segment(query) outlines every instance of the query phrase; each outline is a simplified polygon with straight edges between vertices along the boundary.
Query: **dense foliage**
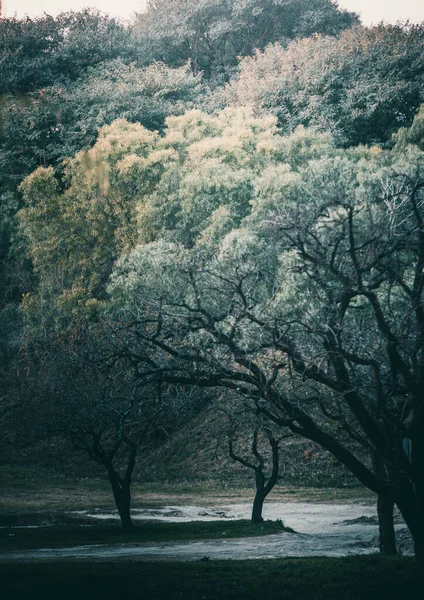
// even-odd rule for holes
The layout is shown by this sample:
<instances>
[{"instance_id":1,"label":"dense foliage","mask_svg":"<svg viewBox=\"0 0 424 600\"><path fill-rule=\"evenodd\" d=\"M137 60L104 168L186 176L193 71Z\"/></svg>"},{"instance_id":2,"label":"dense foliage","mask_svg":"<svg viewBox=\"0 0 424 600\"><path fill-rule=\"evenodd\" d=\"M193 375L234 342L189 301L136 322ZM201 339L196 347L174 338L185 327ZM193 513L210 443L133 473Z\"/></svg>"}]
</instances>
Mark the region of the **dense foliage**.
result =
<instances>
[{"instance_id":1,"label":"dense foliage","mask_svg":"<svg viewBox=\"0 0 424 600\"><path fill-rule=\"evenodd\" d=\"M14 18L0 19L0 53L2 57L0 64L0 94L15 92L23 93L43 88L50 85L63 85L78 78L88 68L119 57L128 61L136 59L136 54L131 31L116 20L98 12L87 9L83 11L63 13L56 18L46 15L35 19L27 18L21 20Z\"/></svg>"},{"instance_id":2,"label":"dense foliage","mask_svg":"<svg viewBox=\"0 0 424 600\"><path fill-rule=\"evenodd\" d=\"M268 46L264 51L257 51L253 57L246 57L241 60L238 75L225 92L224 100L233 105L251 104L258 115L270 113L278 116L279 125L284 132L291 131L299 124L318 127L321 131L331 131L338 143L342 145L372 144L390 142L392 134L406 124L410 124L417 109L424 99L423 76L424 30L422 26L380 26L369 29L356 27L344 32L339 37L328 37L314 36L308 39L292 42L286 47L276 44Z\"/></svg>"},{"instance_id":3,"label":"dense foliage","mask_svg":"<svg viewBox=\"0 0 424 600\"><path fill-rule=\"evenodd\" d=\"M201 70L208 77L225 77L229 70L237 64L237 57L249 55L257 48L264 48L267 44L279 41L284 44L288 39L307 37L314 33L320 33L333 35L357 23L358 19L356 15L342 10L331 0L158 0L149 0L146 12L139 16L137 26L146 47L150 60L162 60L177 67L190 59L195 75Z\"/></svg>"},{"instance_id":4,"label":"dense foliage","mask_svg":"<svg viewBox=\"0 0 424 600\"><path fill-rule=\"evenodd\" d=\"M178 398L191 388L229 391L228 398L241 397L264 420L320 444L379 496L397 503L414 538L418 557L424 557L423 355L424 351L424 186L423 113L417 112L423 100L423 27L401 26L366 29L330 0L153 2L129 29L90 11L34 21L2 21L0 30L14 52L2 64L7 73L1 107L1 249L4 268L15 274L1 285L9 388L14 389L13 374L21 370L25 388L43 363L36 405L54 389L74 407L74 389L80 390L76 412L93 420L92 431L115 424L107 409L116 401L115 417L130 398ZM73 332L82 328L101 345L95 359L75 365L59 342L73 343ZM219 88L236 69L237 55L243 54L234 80ZM24 52L24 70L12 63ZM57 406L44 403L56 418ZM67 56L75 57L73 68L67 67Z\"/></svg>"},{"instance_id":5,"label":"dense foliage","mask_svg":"<svg viewBox=\"0 0 424 600\"><path fill-rule=\"evenodd\" d=\"M271 420L325 446L365 484L378 493L392 495L411 529L419 556L423 545L420 500L424 461L422 441L422 354L424 350L422 302L424 284L422 232L424 195L423 154L415 145L387 152L372 147L341 151L320 135L307 139L300 132L283 139L269 128L269 138L255 146L249 135L249 126L259 132L262 123L243 113L236 131L242 132L239 140L234 133L225 143L211 121L201 143L197 139L188 151L187 166L197 185L200 171L206 173L213 186L204 197L198 191L188 197L203 200L193 213L201 219L202 231L197 235L197 223L188 212L190 229L179 238L175 223L184 223L187 204L182 178L168 229L154 241L140 245L117 262L109 290L122 327L134 329L134 338L122 341L136 363L143 381L142 366L153 365L164 381L229 388L255 400L257 409ZM227 200L227 190L213 183L209 165L217 181L226 180L227 166L240 160L252 175L250 195L245 193L245 176ZM381 473L375 472L345 446L346 434L356 440L374 457L384 459L386 466ZM232 229L214 227L215 208L218 198ZM257 157L266 149L260 174L246 160L246 147ZM197 132L205 129L199 115ZM157 222L167 225L167 214Z\"/></svg>"}]
</instances>

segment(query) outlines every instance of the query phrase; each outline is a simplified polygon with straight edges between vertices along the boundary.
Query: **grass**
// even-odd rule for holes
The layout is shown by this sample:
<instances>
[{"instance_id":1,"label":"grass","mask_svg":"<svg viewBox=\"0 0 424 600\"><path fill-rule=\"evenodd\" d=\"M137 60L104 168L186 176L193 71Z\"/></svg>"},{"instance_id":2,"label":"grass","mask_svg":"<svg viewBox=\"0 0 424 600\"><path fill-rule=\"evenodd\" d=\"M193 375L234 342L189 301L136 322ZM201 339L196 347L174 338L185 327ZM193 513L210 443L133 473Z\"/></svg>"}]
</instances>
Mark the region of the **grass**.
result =
<instances>
[{"instance_id":1,"label":"grass","mask_svg":"<svg viewBox=\"0 0 424 600\"><path fill-rule=\"evenodd\" d=\"M0 466L0 511L4 514L37 511L42 507L43 511L65 511L99 508L106 510L115 509L109 483L104 479L78 479L64 476L59 473L38 468ZM195 503L204 506L222 504L237 500L249 502L253 499L253 489L234 485L227 487L221 483L208 481L192 483L185 482L169 484L133 482L133 507L160 506L166 504L178 505ZM374 497L372 493L364 488L345 489L327 488L320 489L310 488L277 486L269 496L267 501L302 501L315 502L372 501Z\"/></svg>"},{"instance_id":2,"label":"grass","mask_svg":"<svg viewBox=\"0 0 424 600\"><path fill-rule=\"evenodd\" d=\"M79 545L110 544L141 544L149 542L182 541L210 539L221 539L241 537L252 537L285 532L287 530L281 521L265 521L261 524L254 524L246 520L224 522L220 521L177 523L139 523L134 531L130 533L124 533L118 525L97 525L82 527L78 526L58 527L41 527L32 529L8 528L1 529L0 546L0 552L17 551L38 548L60 548Z\"/></svg>"},{"instance_id":3,"label":"grass","mask_svg":"<svg viewBox=\"0 0 424 600\"><path fill-rule=\"evenodd\" d=\"M131 561L97 562L67 562L43 564L24 564L0 565L0 575L3 597L18 600L29 598L95 600L114 600L122 598L130 600L338 600L390 600L417 599L422 597L422 590L414 559L368 556L342 558L282 559L258 561L213 561L190 563L154 563Z\"/></svg>"},{"instance_id":4,"label":"grass","mask_svg":"<svg viewBox=\"0 0 424 600\"><path fill-rule=\"evenodd\" d=\"M372 555L341 558L277 559L257 561L147 562L136 559L105 561L96 560L84 561L69 560L12 564L0 562L1 597L17 600L32 598L71 600L110 600L263 600L409 600L422 597L422 590L414 559L408 558L391 558ZM118 525L101 523L84 527L69 525L31 529L5 528L0 530L0 552L82 545L160 542L253 536L284 532L283 524L277 521L254 525L248 521L219 521L182 523L140 523L133 534L124 534ZM0 467L0 509L4 524L38 514L59 515L67 511L98 508L106 510L115 508L107 480L77 479L37 468ZM253 490L238 486L226 487L215 482L181 483L171 484L135 484L133 490L133 507L190 504L208 506L253 499ZM277 487L268 501L338 502L373 501L372 493L362 489L321 489Z\"/></svg>"}]
</instances>

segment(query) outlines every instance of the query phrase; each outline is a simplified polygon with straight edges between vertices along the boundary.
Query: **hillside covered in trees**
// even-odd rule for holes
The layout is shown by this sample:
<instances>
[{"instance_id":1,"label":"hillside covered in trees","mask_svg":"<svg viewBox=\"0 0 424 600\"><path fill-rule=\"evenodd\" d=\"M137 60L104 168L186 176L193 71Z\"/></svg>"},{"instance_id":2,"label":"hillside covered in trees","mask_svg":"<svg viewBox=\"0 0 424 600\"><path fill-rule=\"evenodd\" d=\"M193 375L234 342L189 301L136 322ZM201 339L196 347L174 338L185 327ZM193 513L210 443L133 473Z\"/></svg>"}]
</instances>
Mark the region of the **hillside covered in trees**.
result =
<instances>
[{"instance_id":1,"label":"hillside covered in trees","mask_svg":"<svg viewBox=\"0 0 424 600\"><path fill-rule=\"evenodd\" d=\"M277 462L291 461L285 476L298 485L364 485L378 496L380 516L390 521L396 504L410 530L419 560L424 553L424 26L405 23L367 28L332 0L150 0L145 11L126 24L90 9L33 19L0 18L0 441L3 463L58 461L63 469L92 462L108 477L123 525L131 529L130 492L133 475L151 480L171 477L173 456L182 477L194 478L199 470L219 479L224 473L254 479L259 494L284 477Z\"/></svg>"}]
</instances>

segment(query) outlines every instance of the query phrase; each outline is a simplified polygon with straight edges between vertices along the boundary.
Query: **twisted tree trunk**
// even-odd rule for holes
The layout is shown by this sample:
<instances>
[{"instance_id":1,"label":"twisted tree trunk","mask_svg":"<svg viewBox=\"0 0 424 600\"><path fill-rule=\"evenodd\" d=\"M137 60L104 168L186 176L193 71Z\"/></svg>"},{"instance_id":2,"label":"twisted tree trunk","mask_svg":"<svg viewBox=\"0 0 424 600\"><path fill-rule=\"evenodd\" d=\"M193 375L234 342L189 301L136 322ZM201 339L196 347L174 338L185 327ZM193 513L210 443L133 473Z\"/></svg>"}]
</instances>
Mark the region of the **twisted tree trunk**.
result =
<instances>
[{"instance_id":1,"label":"twisted tree trunk","mask_svg":"<svg viewBox=\"0 0 424 600\"><path fill-rule=\"evenodd\" d=\"M265 462L263 457L258 450L258 430L255 430L251 449L253 454L259 463L255 464L239 456L234 453L232 439L229 440L229 454L232 459L255 471L255 477L256 491L251 514L251 521L256 524L262 523L263 519L262 512L265 499L274 487L278 479L279 467L279 451L278 442L269 430L266 434L272 450L272 471L267 483L264 472Z\"/></svg>"}]
</instances>

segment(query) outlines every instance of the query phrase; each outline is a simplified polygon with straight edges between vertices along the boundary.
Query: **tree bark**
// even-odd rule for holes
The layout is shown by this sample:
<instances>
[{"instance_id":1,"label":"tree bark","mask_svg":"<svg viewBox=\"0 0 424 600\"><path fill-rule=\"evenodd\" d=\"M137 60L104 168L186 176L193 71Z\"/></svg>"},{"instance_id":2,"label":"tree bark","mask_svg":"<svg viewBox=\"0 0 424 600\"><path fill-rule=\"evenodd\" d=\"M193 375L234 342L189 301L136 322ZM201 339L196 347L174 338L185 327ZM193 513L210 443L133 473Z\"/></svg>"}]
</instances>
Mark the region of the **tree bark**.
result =
<instances>
[{"instance_id":1,"label":"tree bark","mask_svg":"<svg viewBox=\"0 0 424 600\"><path fill-rule=\"evenodd\" d=\"M264 503L266 496L263 490L259 490L257 489L254 500L253 505L251 519L252 523L258 524L263 522L262 512Z\"/></svg>"},{"instance_id":2,"label":"tree bark","mask_svg":"<svg viewBox=\"0 0 424 600\"><path fill-rule=\"evenodd\" d=\"M379 493L377 501L377 510L379 526L379 548L381 554L394 556L397 555L396 540L393 518L394 506L393 496ZM388 474L384 460L381 456L375 453L372 459L374 470L377 476L383 480L388 481Z\"/></svg>"},{"instance_id":3,"label":"tree bark","mask_svg":"<svg viewBox=\"0 0 424 600\"><path fill-rule=\"evenodd\" d=\"M108 475L112 488L116 506L120 517L122 528L126 531L130 531L134 529L134 525L132 521L130 511L131 499L130 484L121 478L117 472L112 467L108 467Z\"/></svg>"},{"instance_id":4,"label":"tree bark","mask_svg":"<svg viewBox=\"0 0 424 600\"><path fill-rule=\"evenodd\" d=\"M377 502L377 509L379 525L379 535L380 539L379 546L381 554L395 556L397 553L395 533L393 518L394 502L392 498L379 494Z\"/></svg>"},{"instance_id":5,"label":"tree bark","mask_svg":"<svg viewBox=\"0 0 424 600\"><path fill-rule=\"evenodd\" d=\"M414 541L415 554L420 568L424 574L424 495L421 490L415 489L410 482L406 483L395 492L394 499L402 515Z\"/></svg>"},{"instance_id":6,"label":"tree bark","mask_svg":"<svg viewBox=\"0 0 424 600\"><path fill-rule=\"evenodd\" d=\"M264 471L264 460L257 448L258 434L258 430L255 430L252 445L252 452L259 463L256 465L234 454L233 447L233 443L231 437L229 440L229 454L232 459L239 462L245 466L251 469L255 472L255 479L256 491L252 509L251 521L257 524L263 522L262 512L265 499L272 490L277 482L279 470L279 452L278 441L274 439L271 433L268 434L268 438L272 451L272 471L267 483L266 482Z\"/></svg>"},{"instance_id":7,"label":"tree bark","mask_svg":"<svg viewBox=\"0 0 424 600\"><path fill-rule=\"evenodd\" d=\"M263 460L260 461L260 466L256 467L255 472L256 491L252 511L251 521L257 524L263 522L262 512L265 499L272 490L277 482L279 469L279 454L278 443L271 435L268 439L272 450L272 457L273 463L272 468L272 472L267 483L265 485L265 476L263 472ZM255 445L254 447L254 451L257 457L261 458Z\"/></svg>"},{"instance_id":8,"label":"tree bark","mask_svg":"<svg viewBox=\"0 0 424 600\"><path fill-rule=\"evenodd\" d=\"M122 489L119 501L115 499L120 517L121 521L122 528L127 531L133 530L134 526L133 522L131 518L130 511L131 497L129 489Z\"/></svg>"}]
</instances>

